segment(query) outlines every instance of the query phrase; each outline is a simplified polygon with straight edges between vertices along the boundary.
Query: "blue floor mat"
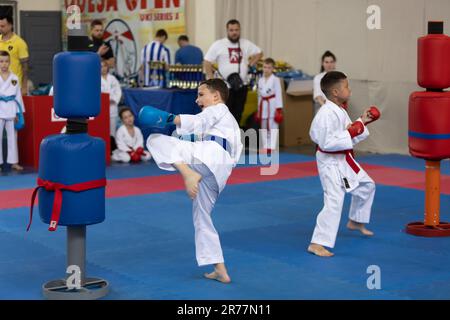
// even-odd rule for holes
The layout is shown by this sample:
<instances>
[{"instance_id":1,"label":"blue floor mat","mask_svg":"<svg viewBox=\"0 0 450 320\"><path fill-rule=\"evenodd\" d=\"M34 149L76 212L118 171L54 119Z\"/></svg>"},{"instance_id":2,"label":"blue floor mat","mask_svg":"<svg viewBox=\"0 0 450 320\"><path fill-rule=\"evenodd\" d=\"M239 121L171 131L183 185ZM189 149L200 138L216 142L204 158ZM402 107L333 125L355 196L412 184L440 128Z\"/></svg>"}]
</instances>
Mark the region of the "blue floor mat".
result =
<instances>
[{"instance_id":1,"label":"blue floor mat","mask_svg":"<svg viewBox=\"0 0 450 320\"><path fill-rule=\"evenodd\" d=\"M321 259L306 252L313 230L316 217L322 206L323 197L319 179L315 177L227 186L216 205L213 214L214 223L220 234L226 262L233 281L229 286L203 279L202 274L209 271L209 267L197 267L195 259L191 204L184 191L106 199L107 218L104 223L88 227L87 275L105 278L111 283L111 292L105 299L327 299L450 299L450 238L423 238L411 236L403 231L408 222L421 220L423 216L424 196L422 191L378 185L370 227L375 233L374 238L367 238L345 228L350 199L346 199L333 259ZM64 277L66 250L64 226L53 233L37 218L30 232L25 232L29 208L0 210L0 299L42 299L40 289L43 282ZM381 290L368 290L367 285L367 268L372 265L380 266L381 274ZM441 196L442 217L450 217L450 196ZM107 169L111 176L123 174L124 167L113 167ZM376 164L387 164L381 155L368 159ZM143 174L153 175L152 169L145 168ZM139 170L133 167L131 175L138 174ZM287 161L301 158L289 157L281 160Z\"/></svg>"}]
</instances>

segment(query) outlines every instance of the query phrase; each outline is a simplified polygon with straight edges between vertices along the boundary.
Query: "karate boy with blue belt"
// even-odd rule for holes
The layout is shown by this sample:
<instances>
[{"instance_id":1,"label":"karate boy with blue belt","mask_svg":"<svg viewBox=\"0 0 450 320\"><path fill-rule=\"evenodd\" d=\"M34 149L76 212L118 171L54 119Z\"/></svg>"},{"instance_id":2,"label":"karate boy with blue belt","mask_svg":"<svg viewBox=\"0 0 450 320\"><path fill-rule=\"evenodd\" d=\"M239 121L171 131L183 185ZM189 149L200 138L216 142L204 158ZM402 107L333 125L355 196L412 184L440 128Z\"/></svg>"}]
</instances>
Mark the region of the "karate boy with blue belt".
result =
<instances>
[{"instance_id":1,"label":"karate boy with blue belt","mask_svg":"<svg viewBox=\"0 0 450 320\"><path fill-rule=\"evenodd\" d=\"M197 103L203 111L196 115L174 115L152 107L143 107L139 115L139 121L142 126L163 128L166 126L175 124L177 133L182 136L200 137L197 141L185 141L175 137L158 134L151 134L147 141L147 146L155 161L161 169L172 171L178 170L183 177L187 193L193 201L193 215L195 234L196 257L199 266L214 265L214 271L204 276L225 283L231 282L225 266L218 233L214 227L211 217L211 212L218 197L224 188L233 168L239 160L243 147L241 141L241 132L237 122L224 103L228 97L228 89L225 83L219 79L211 79L204 82L199 85Z\"/></svg>"}]
</instances>

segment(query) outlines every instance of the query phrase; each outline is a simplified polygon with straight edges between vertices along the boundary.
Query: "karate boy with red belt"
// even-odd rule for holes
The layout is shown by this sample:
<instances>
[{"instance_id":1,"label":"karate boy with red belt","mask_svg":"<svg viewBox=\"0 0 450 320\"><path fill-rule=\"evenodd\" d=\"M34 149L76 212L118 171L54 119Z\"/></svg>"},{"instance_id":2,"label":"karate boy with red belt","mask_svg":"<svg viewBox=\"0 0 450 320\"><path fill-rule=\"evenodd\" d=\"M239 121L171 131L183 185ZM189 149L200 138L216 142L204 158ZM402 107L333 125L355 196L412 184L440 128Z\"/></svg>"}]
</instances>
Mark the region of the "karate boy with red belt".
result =
<instances>
[{"instance_id":1,"label":"karate boy with red belt","mask_svg":"<svg viewBox=\"0 0 450 320\"><path fill-rule=\"evenodd\" d=\"M363 235L370 236L374 234L364 226L370 221L371 209L375 193L375 183L354 159L353 152L353 146L370 136L367 125L380 117L380 113L376 107L369 107L361 117L352 123L346 109L351 93L346 75L338 71L327 72L321 81L321 87L327 98L326 104L323 105L313 120L310 130L310 137L317 145L316 159L320 178L324 194L324 206L318 216L311 242L307 251L326 258L334 255L324 247L333 248L336 240L345 194L349 192L352 196L347 228L360 231Z\"/></svg>"},{"instance_id":2,"label":"karate boy with red belt","mask_svg":"<svg viewBox=\"0 0 450 320\"><path fill-rule=\"evenodd\" d=\"M276 150L278 139L278 131L279 125L283 120L283 106L282 93L280 79L273 74L275 66L275 62L272 58L268 58L264 61L263 68L263 76L258 82L258 110L256 114L256 121L260 123L261 130L261 144L260 153L270 153Z\"/></svg>"}]
</instances>

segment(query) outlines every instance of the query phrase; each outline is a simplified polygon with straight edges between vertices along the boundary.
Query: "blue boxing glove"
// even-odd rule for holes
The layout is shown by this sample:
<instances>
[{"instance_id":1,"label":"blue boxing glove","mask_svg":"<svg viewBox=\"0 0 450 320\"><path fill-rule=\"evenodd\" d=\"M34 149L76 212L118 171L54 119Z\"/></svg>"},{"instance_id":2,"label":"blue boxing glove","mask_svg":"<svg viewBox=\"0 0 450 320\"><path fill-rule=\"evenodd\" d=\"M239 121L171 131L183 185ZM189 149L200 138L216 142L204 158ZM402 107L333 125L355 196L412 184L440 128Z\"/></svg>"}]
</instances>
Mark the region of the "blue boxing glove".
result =
<instances>
[{"instance_id":1,"label":"blue boxing glove","mask_svg":"<svg viewBox=\"0 0 450 320\"><path fill-rule=\"evenodd\" d=\"M139 113L139 122L142 127L164 128L174 124L175 115L151 106L143 106Z\"/></svg>"}]
</instances>

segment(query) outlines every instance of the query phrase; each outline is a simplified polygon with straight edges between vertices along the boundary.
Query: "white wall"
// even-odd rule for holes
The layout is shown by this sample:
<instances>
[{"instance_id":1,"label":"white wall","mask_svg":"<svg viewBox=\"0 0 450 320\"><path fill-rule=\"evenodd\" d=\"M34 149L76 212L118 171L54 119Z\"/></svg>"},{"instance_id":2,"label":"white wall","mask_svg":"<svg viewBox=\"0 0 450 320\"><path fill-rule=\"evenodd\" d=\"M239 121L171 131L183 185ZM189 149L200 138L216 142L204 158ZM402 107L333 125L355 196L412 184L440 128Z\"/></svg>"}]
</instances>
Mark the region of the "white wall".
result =
<instances>
[{"instance_id":1,"label":"white wall","mask_svg":"<svg viewBox=\"0 0 450 320\"><path fill-rule=\"evenodd\" d=\"M320 66L320 58L324 51L329 50L336 54L338 61L338 69L348 74L353 92L350 113L353 118L359 115L369 105L378 105L382 112L382 119L370 127L371 137L359 146L359 150L384 153L408 153L408 111L408 98L411 91L422 90L416 85L417 62L417 38L426 34L427 20L444 20L446 34L450 34L450 0L254 0L215 0L222 11L217 13L220 25L230 18L240 18L244 36L251 39L263 49L266 55L270 55L277 60L284 60L311 75L318 74ZM368 30L366 22L369 16L366 11L369 5L378 5L381 10L381 30ZM272 3L270 15L262 15L269 7L268 1ZM260 32L265 29L265 25L270 25L270 31ZM264 21L259 20L261 16L265 17Z\"/></svg>"},{"instance_id":2,"label":"white wall","mask_svg":"<svg viewBox=\"0 0 450 320\"><path fill-rule=\"evenodd\" d=\"M18 5L18 10L31 11L59 11L61 8L61 0L19 0L17 1Z\"/></svg>"},{"instance_id":3,"label":"white wall","mask_svg":"<svg viewBox=\"0 0 450 320\"><path fill-rule=\"evenodd\" d=\"M192 42L196 45L201 48L204 53L208 50L210 46L216 39L216 0L190 0L190 2L193 2L194 8L194 22L193 26L194 28Z\"/></svg>"}]
</instances>

